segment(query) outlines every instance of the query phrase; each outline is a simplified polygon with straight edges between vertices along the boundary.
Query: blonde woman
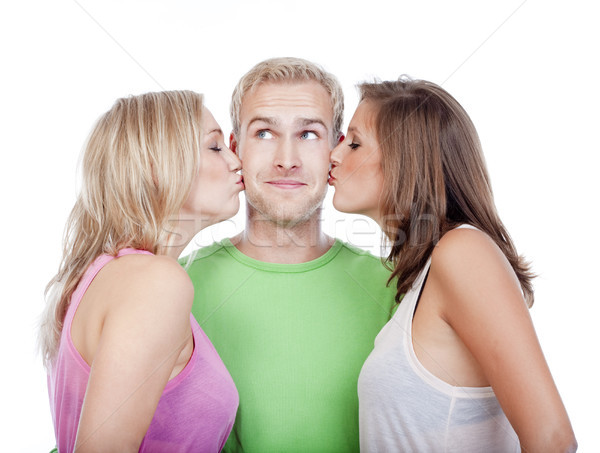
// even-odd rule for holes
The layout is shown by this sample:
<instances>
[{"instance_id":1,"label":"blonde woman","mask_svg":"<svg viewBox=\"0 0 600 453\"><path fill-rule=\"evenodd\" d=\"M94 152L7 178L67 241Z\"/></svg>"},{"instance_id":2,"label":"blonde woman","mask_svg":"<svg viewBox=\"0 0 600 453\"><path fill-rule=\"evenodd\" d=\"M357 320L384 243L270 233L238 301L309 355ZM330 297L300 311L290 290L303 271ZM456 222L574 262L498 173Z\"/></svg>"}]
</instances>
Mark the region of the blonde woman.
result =
<instances>
[{"instance_id":1,"label":"blonde woman","mask_svg":"<svg viewBox=\"0 0 600 453\"><path fill-rule=\"evenodd\" d=\"M222 132L209 111L203 107L201 95L188 91L148 93L119 100L94 126L83 154L83 185L67 224L63 257L59 272L50 283L48 302L41 329L41 342L48 378L50 402L59 452L120 451L217 452L223 447L234 421L239 398L232 379L207 337L190 314L193 297L192 283L176 259L198 230L234 215L239 207L238 194L243 188L239 159L225 146Z\"/></svg>"},{"instance_id":2,"label":"blonde woman","mask_svg":"<svg viewBox=\"0 0 600 453\"><path fill-rule=\"evenodd\" d=\"M426 81L403 80L360 85L361 101L350 123L347 136L331 153L330 183L336 188L333 203L338 210L368 215L378 222L392 245L388 259L394 269L392 278L397 278L397 312L375 339L375 346L361 370L358 384L361 451L446 452L563 452L576 450L576 442L568 417L541 350L527 308L533 303L532 276L527 265L517 252L496 211L480 144L473 124L459 103L439 86Z\"/></svg>"}]
</instances>

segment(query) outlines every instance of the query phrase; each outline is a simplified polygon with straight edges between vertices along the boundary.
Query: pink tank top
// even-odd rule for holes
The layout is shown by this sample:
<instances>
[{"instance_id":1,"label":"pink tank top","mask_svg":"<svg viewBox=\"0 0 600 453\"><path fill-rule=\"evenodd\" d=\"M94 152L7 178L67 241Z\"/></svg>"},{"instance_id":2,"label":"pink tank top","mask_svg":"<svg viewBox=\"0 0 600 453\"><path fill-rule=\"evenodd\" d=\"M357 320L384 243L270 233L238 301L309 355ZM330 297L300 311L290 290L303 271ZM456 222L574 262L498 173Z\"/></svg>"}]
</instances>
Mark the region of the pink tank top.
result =
<instances>
[{"instance_id":1,"label":"pink tank top","mask_svg":"<svg viewBox=\"0 0 600 453\"><path fill-rule=\"evenodd\" d=\"M148 430L140 446L139 452L220 452L233 426L238 405L238 394L232 379L213 346L192 315L190 319L194 341L194 350L186 367L166 385ZM115 257L101 254L88 268L74 292L65 318L57 356L48 375L48 384L51 409L59 453L73 452L80 414L90 372L90 368L74 346L71 336L71 327L74 315L85 292L100 269ZM128 248L120 251L117 257L129 254L152 254L149 252Z\"/></svg>"}]
</instances>

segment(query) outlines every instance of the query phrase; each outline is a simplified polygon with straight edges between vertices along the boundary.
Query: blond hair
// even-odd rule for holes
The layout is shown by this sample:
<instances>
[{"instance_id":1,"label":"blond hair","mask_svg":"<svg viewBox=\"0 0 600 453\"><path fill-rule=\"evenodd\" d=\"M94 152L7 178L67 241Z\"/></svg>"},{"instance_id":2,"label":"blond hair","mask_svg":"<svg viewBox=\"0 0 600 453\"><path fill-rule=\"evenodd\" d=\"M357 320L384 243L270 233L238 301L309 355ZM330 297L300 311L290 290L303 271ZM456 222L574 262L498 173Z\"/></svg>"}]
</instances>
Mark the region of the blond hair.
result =
<instances>
[{"instance_id":1,"label":"blond hair","mask_svg":"<svg viewBox=\"0 0 600 453\"><path fill-rule=\"evenodd\" d=\"M46 308L42 317L39 336L40 347L45 365L49 366L57 352L65 316L71 296L88 266L101 254L116 255L121 248L130 247L149 251L156 254L162 252L167 243L169 221L174 219L186 200L199 167L199 159L201 132L202 95L189 91L171 91L150 93L119 99L110 110L100 117L90 134L82 156L82 187L66 224L63 246L63 257L57 273L46 288Z\"/></svg>"},{"instance_id":2,"label":"blond hair","mask_svg":"<svg viewBox=\"0 0 600 453\"><path fill-rule=\"evenodd\" d=\"M241 78L233 92L230 108L230 113L234 135L238 137L240 130L240 114L242 102L245 95L263 83L272 82L278 83L314 81L320 84L328 92L333 112L333 135L332 140L334 144L342 133L344 102L343 92L340 84L335 76L327 72L319 65L300 58L285 57L268 59L257 64Z\"/></svg>"},{"instance_id":3,"label":"blond hair","mask_svg":"<svg viewBox=\"0 0 600 453\"><path fill-rule=\"evenodd\" d=\"M371 103L377 108L375 121L379 147L381 152L384 189L381 207L384 221L382 227L392 246L387 260L393 267L392 279L398 276L396 300L409 290L430 256L437 241L448 231L463 223L472 225L489 235L507 258L520 282L528 306L533 304L532 274L524 258L518 255L512 240L500 219L495 206L490 182L480 142L475 127L465 110L452 96L439 86L431 82L403 77L399 81L360 84L361 100Z\"/></svg>"}]
</instances>

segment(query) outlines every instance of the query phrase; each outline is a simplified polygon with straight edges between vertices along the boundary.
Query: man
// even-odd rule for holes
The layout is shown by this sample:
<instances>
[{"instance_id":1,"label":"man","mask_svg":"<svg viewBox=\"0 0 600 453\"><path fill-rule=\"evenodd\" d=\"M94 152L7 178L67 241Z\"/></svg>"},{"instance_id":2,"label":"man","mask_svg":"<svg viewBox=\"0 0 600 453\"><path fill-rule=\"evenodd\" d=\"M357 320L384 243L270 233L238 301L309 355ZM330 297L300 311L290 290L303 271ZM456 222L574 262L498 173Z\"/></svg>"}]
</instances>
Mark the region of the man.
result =
<instances>
[{"instance_id":1,"label":"man","mask_svg":"<svg viewBox=\"0 0 600 453\"><path fill-rule=\"evenodd\" d=\"M261 62L243 76L233 93L231 109L232 124L231 147L242 159L247 206L246 229L236 237L200 250L190 261L188 271L196 287L193 313L221 356L236 384L241 399L236 422L224 451L267 452L308 452L359 451L357 381L362 364L372 349L375 336L390 317L395 285L385 288L389 273L377 258L325 235L321 229L320 211L327 189L330 151L342 136L343 93L336 79L316 65L302 59L282 58Z\"/></svg>"}]
</instances>

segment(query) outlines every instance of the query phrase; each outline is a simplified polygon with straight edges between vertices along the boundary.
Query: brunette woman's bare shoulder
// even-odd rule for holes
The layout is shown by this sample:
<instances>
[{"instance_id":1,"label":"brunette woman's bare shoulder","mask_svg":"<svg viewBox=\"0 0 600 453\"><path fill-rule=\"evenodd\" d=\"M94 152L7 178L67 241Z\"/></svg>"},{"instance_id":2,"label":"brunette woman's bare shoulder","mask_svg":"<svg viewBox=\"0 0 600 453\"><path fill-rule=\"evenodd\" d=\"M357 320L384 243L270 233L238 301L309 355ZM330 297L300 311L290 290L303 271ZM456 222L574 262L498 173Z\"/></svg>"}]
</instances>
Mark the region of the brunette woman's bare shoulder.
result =
<instances>
[{"instance_id":1,"label":"brunette woman's bare shoulder","mask_svg":"<svg viewBox=\"0 0 600 453\"><path fill-rule=\"evenodd\" d=\"M498 270L498 266L506 271L512 271L506 258L500 249L490 236L480 230L471 228L459 228L447 232L440 240L434 249L432 255L432 268L435 267L443 271L456 272L465 271L477 273L494 270Z\"/></svg>"},{"instance_id":2,"label":"brunette woman's bare shoulder","mask_svg":"<svg viewBox=\"0 0 600 453\"><path fill-rule=\"evenodd\" d=\"M489 235L479 229L469 228L456 228L444 234L434 249L433 253L439 255L443 254L445 256L449 253L463 252L476 251L490 247L499 249Z\"/></svg>"},{"instance_id":3,"label":"brunette woman's bare shoulder","mask_svg":"<svg viewBox=\"0 0 600 453\"><path fill-rule=\"evenodd\" d=\"M448 303L447 307L448 311L461 311L485 301L488 308L492 308L494 299L488 296L493 293L498 294L510 295L511 300L522 300L520 285L516 276L509 262L500 249L490 236L479 230L468 228L453 229L445 234L434 249L432 257L430 276L437 284Z\"/></svg>"}]
</instances>

